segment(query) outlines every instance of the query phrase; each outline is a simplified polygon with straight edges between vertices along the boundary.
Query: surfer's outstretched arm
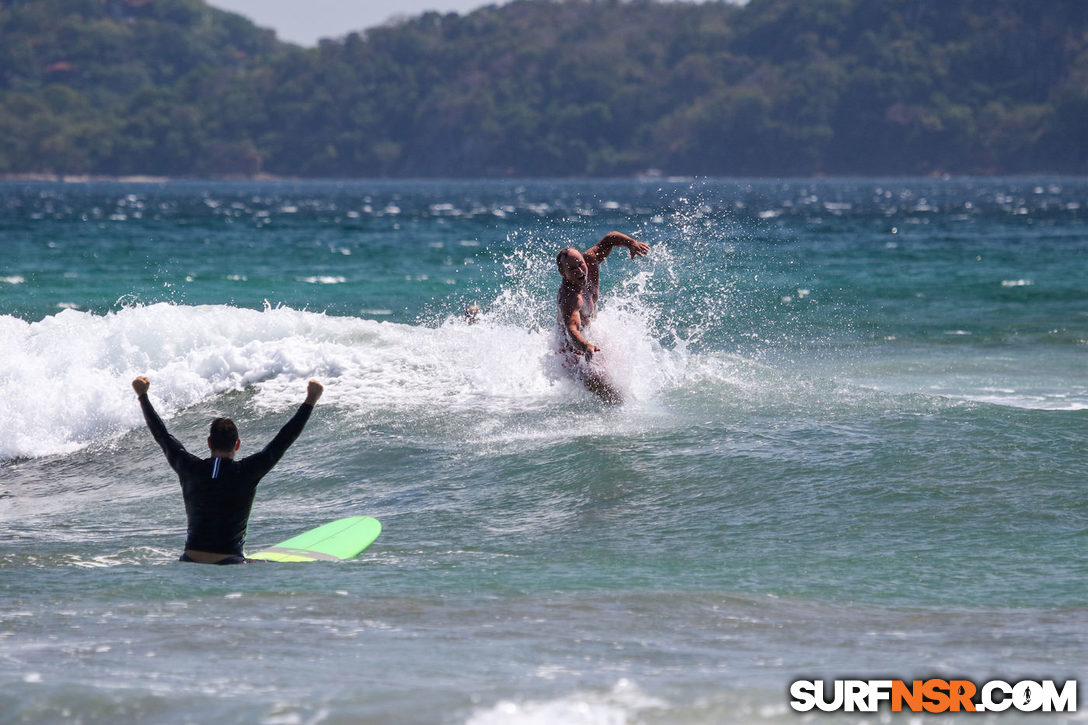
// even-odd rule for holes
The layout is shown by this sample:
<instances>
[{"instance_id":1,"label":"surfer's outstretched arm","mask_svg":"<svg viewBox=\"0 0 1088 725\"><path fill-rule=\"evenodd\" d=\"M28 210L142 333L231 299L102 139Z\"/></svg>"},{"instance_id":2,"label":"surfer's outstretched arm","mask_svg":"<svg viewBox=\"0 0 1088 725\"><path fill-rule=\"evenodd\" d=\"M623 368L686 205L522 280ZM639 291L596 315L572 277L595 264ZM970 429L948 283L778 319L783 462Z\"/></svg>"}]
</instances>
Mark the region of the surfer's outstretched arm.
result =
<instances>
[{"instance_id":1,"label":"surfer's outstretched arm","mask_svg":"<svg viewBox=\"0 0 1088 725\"><path fill-rule=\"evenodd\" d=\"M306 399L289 421L285 424L273 439L258 453L248 457L242 461L242 465L259 477L265 475L279 460L300 435L308 420L313 409L323 392L323 387L317 380L309 380Z\"/></svg>"},{"instance_id":2,"label":"surfer's outstretched arm","mask_svg":"<svg viewBox=\"0 0 1088 725\"><path fill-rule=\"evenodd\" d=\"M139 376L131 384L138 397L145 420L154 438L165 454L169 464L175 471L184 459L191 456L180 442L168 432L163 422L153 407L148 396L148 391L150 383L147 377Z\"/></svg>"},{"instance_id":3,"label":"surfer's outstretched arm","mask_svg":"<svg viewBox=\"0 0 1088 725\"><path fill-rule=\"evenodd\" d=\"M584 255L588 263L596 262L598 264L604 261L609 255L614 247L620 246L629 250L632 259L646 255L650 249L648 245L618 231L612 231L607 234L593 247L586 251Z\"/></svg>"}]
</instances>

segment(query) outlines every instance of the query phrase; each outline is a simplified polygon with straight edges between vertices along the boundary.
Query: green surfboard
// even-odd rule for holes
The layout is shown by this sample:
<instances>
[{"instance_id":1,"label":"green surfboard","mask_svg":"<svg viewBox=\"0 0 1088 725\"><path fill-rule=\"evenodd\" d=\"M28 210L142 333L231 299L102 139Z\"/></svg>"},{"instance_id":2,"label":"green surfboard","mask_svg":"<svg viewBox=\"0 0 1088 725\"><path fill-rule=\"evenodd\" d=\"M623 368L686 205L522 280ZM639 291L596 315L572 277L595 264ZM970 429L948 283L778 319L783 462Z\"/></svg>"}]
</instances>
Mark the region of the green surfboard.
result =
<instances>
[{"instance_id":1,"label":"green surfboard","mask_svg":"<svg viewBox=\"0 0 1088 725\"><path fill-rule=\"evenodd\" d=\"M353 558L363 551L377 538L381 531L381 523L372 517L356 516L340 519L323 525L252 554L248 554L246 558L270 561L284 562L339 561Z\"/></svg>"}]
</instances>

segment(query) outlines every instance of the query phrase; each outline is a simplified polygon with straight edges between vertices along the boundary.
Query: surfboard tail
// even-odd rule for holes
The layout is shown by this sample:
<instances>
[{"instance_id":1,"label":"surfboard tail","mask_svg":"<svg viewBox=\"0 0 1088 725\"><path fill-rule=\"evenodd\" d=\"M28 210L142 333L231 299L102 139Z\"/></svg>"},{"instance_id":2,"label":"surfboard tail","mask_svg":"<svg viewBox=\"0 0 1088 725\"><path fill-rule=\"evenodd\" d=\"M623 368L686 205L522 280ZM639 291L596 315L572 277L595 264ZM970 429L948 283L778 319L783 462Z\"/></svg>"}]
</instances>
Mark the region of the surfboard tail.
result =
<instances>
[{"instance_id":1,"label":"surfboard tail","mask_svg":"<svg viewBox=\"0 0 1088 725\"><path fill-rule=\"evenodd\" d=\"M354 516L333 521L251 554L247 558L258 560L282 562L342 561L356 557L377 539L382 529L380 522L372 517Z\"/></svg>"}]
</instances>

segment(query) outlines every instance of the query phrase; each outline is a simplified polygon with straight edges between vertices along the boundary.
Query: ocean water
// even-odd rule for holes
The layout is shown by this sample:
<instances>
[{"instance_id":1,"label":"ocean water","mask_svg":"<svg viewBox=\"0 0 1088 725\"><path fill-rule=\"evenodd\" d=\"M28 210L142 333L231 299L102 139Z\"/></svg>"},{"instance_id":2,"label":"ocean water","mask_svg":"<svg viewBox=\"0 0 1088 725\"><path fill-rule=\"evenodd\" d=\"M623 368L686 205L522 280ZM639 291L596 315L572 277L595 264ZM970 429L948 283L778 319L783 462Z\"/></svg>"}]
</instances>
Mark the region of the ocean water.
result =
<instances>
[{"instance_id":1,"label":"ocean water","mask_svg":"<svg viewBox=\"0 0 1088 725\"><path fill-rule=\"evenodd\" d=\"M438 723L1085 722L1083 715L801 715L789 709L789 683L813 678L1079 679L1088 669L1088 179L1064 178L732 181L651 178L637 181L0 183L0 723ZM269 544L337 517L365 513L383 521L383 536L357 560L336 564L211 567L177 564L186 526L178 483L145 428L129 381L144 373L170 431L199 452L210 417L227 414L240 423L243 453L258 450L290 415L313 376L327 389L304 434L260 486L249 530L250 545ZM565 375L554 353L556 249L589 246L613 228L649 243L650 256L633 261L619 248L602 268L602 311L588 333L626 402L606 407Z\"/></svg>"}]
</instances>

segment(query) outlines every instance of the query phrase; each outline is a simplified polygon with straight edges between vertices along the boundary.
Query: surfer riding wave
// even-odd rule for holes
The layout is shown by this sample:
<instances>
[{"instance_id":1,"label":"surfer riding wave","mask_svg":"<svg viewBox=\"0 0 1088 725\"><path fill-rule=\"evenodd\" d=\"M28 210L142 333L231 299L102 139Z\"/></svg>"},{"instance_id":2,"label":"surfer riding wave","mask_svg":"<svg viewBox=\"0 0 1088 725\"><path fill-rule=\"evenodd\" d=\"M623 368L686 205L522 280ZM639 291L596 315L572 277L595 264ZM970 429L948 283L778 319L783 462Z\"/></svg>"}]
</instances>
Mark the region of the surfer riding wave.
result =
<instances>
[{"instance_id":1,"label":"surfer riding wave","mask_svg":"<svg viewBox=\"0 0 1088 725\"><path fill-rule=\"evenodd\" d=\"M584 333L596 315L599 298L600 267L616 245L628 249L632 259L648 254L649 246L619 232L614 231L607 234L594 246L584 252L571 247L560 250L555 258L562 281L557 295L559 342L557 352L563 359L563 367L589 390L608 403L621 403L622 397L594 356L601 349L587 340Z\"/></svg>"}]
</instances>

